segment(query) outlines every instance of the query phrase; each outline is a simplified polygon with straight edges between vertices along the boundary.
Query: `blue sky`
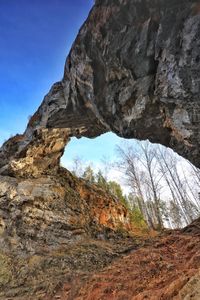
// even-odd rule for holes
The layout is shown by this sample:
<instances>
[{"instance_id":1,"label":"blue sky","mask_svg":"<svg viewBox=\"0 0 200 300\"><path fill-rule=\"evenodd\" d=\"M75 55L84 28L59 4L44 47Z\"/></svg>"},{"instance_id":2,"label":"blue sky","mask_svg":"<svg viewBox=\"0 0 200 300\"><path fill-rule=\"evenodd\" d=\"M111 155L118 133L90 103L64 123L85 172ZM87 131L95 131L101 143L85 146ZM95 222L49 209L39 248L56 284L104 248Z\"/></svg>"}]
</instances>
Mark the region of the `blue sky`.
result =
<instances>
[{"instance_id":1,"label":"blue sky","mask_svg":"<svg viewBox=\"0 0 200 300\"><path fill-rule=\"evenodd\" d=\"M28 116L34 112L49 89L52 84L62 78L65 59L69 51L73 41L81 25L86 18L92 5L93 0L76 0L72 1L60 0L33 0L29 1L25 0L0 0L0 92L0 103L1 107L0 112L0 139L7 137L7 134L13 134L17 132L22 132L25 128Z\"/></svg>"},{"instance_id":2,"label":"blue sky","mask_svg":"<svg viewBox=\"0 0 200 300\"><path fill-rule=\"evenodd\" d=\"M33 114L50 88L52 84L62 78L64 65L66 57L82 23L84 22L94 1L89 0L0 0L0 92L0 144L11 135L23 132L27 123L28 117ZM103 156L113 156L115 145L120 139L112 134L108 134L93 140L83 139L78 140L73 139L66 151L64 161L69 160L78 155L88 160L98 161Z\"/></svg>"},{"instance_id":3,"label":"blue sky","mask_svg":"<svg viewBox=\"0 0 200 300\"><path fill-rule=\"evenodd\" d=\"M62 159L62 163L68 167L70 170L71 164L71 162L67 159L72 159L76 157L78 157L82 159L87 163L88 162L93 162L95 166L95 164L99 165L104 158L105 158L110 161L114 160L116 157L116 145L124 142L124 139L120 138L114 134L112 133L108 133L100 136L94 139L82 138L81 139L73 138L66 148L65 153Z\"/></svg>"}]
</instances>

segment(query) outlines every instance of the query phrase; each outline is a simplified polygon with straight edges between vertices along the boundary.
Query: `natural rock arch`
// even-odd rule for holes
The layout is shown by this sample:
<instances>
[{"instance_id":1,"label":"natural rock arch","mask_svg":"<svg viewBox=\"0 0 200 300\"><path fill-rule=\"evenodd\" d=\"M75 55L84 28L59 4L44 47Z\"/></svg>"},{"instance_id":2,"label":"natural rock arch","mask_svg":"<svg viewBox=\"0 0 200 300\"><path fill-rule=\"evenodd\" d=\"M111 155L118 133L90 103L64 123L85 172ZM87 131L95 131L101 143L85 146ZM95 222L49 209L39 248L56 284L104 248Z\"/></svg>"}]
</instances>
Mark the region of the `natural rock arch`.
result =
<instances>
[{"instance_id":1,"label":"natural rock arch","mask_svg":"<svg viewBox=\"0 0 200 300\"><path fill-rule=\"evenodd\" d=\"M148 139L152 142L160 143L173 149L199 167L200 163L199 149L200 143L200 80L200 6L198 1L178 0L167 1L163 0L97 0L87 20L80 30L67 59L65 66L63 79L59 82L54 84L50 91L45 97L40 107L30 120L25 133L10 139L3 145L0 151L0 174L7 175L32 176L36 177L53 168L55 171L70 136L85 136L93 138L107 131L114 131L117 135L127 138Z\"/></svg>"}]
</instances>

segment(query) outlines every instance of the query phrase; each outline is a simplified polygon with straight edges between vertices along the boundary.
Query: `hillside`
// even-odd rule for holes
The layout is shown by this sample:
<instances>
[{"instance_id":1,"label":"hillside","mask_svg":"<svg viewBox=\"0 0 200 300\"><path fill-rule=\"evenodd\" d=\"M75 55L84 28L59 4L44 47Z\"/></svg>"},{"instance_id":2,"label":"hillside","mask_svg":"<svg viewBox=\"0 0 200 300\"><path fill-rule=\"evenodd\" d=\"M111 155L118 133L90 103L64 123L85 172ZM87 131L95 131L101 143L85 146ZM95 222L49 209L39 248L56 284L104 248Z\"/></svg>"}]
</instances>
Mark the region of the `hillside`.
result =
<instances>
[{"instance_id":1,"label":"hillside","mask_svg":"<svg viewBox=\"0 0 200 300\"><path fill-rule=\"evenodd\" d=\"M100 188L74 176L66 170L61 168L56 175L42 177L35 179L27 179L7 177L1 177L0 186L1 219L0 244L0 299L34 300L45 299L131 299L186 299L182 295L194 292L194 297L189 299L198 299L199 292L200 244L200 219L183 230L167 231L159 235L142 231L131 222L129 212L117 199L106 193ZM172 298L176 296L180 298Z\"/></svg>"},{"instance_id":2,"label":"hillside","mask_svg":"<svg viewBox=\"0 0 200 300\"><path fill-rule=\"evenodd\" d=\"M66 282L58 296L50 299L62 299L91 300L95 299L100 300L145 300L143 299L156 300L160 299L167 300L184 300L189 299L196 300L200 300L200 219L181 231L169 231L155 238L144 240L143 245L118 259L114 261L100 272L96 272L90 276L82 277L76 277L72 283Z\"/></svg>"},{"instance_id":3,"label":"hillside","mask_svg":"<svg viewBox=\"0 0 200 300\"><path fill-rule=\"evenodd\" d=\"M30 299L40 299L40 294L51 293L68 275L78 272L90 272L104 267L124 252L137 246L137 242L134 242L133 231L140 233L140 229L134 227L126 207L121 204L119 200L108 194L99 187L77 178L61 167L56 175L48 175L34 179L24 179L5 176L0 178L0 205L1 209L0 222L0 299Z\"/></svg>"}]
</instances>

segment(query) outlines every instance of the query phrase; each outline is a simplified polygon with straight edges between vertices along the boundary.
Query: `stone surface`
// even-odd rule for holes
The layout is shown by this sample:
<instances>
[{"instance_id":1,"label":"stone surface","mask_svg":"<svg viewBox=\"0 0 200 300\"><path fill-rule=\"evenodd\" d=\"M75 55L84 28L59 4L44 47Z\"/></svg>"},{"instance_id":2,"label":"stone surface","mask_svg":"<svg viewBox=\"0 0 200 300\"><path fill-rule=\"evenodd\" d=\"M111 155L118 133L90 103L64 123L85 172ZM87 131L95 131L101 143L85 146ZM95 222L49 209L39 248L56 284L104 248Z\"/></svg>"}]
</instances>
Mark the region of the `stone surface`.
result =
<instances>
[{"instance_id":1,"label":"stone surface","mask_svg":"<svg viewBox=\"0 0 200 300\"><path fill-rule=\"evenodd\" d=\"M45 97L41 105L30 121L24 135L20 137L21 141L12 138L9 144L11 152L7 149L7 145L2 147L0 155L1 174L12 172L22 174L23 165L27 163L29 166L32 158L32 151L42 135L43 128L59 128L52 140L58 139L59 129L64 128L69 136L80 136L95 137L107 131L114 131L117 135L127 138L147 139L170 147L199 167L200 163L199 149L200 137L200 100L199 96L200 88L200 58L199 54L200 46L200 10L199 1L177 0L168 1L160 0L104 0L96 2L86 21L80 30L66 61L63 79L59 82L54 84L50 91ZM38 172L42 172L42 167L45 171L51 163L51 155L49 155L47 164L42 166ZM53 164L59 161L58 157L62 155L63 149L59 149L60 153L53 158ZM63 148L68 138L64 138L61 144ZM39 154L40 158L47 155L45 151ZM41 141L48 146L48 138ZM31 170L27 167L27 172L30 176ZM38 154L34 159L35 165L38 158ZM35 167L32 173L36 177Z\"/></svg>"},{"instance_id":2,"label":"stone surface","mask_svg":"<svg viewBox=\"0 0 200 300\"><path fill-rule=\"evenodd\" d=\"M120 202L111 195L107 193L97 186L93 186L83 180L75 178L73 175L64 169L60 169L56 175L46 176L34 179L18 179L6 176L0 176L0 234L1 246L14 251L16 246L16 252L25 251L30 252L34 252L45 245L53 248L63 244L68 244L83 238L96 232L100 234L101 230L107 228L112 230L123 229L128 231L132 230L130 216L126 208Z\"/></svg>"},{"instance_id":3,"label":"stone surface","mask_svg":"<svg viewBox=\"0 0 200 300\"><path fill-rule=\"evenodd\" d=\"M171 236L165 235L157 240L136 240L128 235L134 232L128 211L118 200L107 194L97 187L75 178L68 172L58 166L65 147L72 136L92 138L109 131L126 138L148 139L170 147L199 167L200 163L199 147L200 141L200 80L200 5L198 0L96 0L94 7L79 32L66 61L63 79L59 82L54 84L35 114L31 117L24 133L11 138L0 148L0 299L32 300L41 299L61 299L76 299L115 299L155 299L155 288L160 298L169 299L191 296L191 286L199 289L199 277L197 273L200 266L199 255L199 221L181 232L173 232ZM138 252L122 258L98 275L93 275L94 271L104 268L119 256L143 246ZM99 286L95 280L105 279L104 273L110 284ZM139 298L130 298L134 290ZM62 286L65 290L57 294ZM117 280L121 280L120 290ZM115 295L112 288L116 288ZM164 260L160 259L163 254Z\"/></svg>"},{"instance_id":4,"label":"stone surface","mask_svg":"<svg viewBox=\"0 0 200 300\"><path fill-rule=\"evenodd\" d=\"M0 151L0 160L1 174L4 175L15 176L15 175L28 178L31 177L39 177L43 174L54 173L58 170L60 159L64 151L65 146L69 140L69 134L68 130L64 129L43 129L35 130L33 133L29 126L24 135L18 135L9 139L3 146Z\"/></svg>"},{"instance_id":5,"label":"stone surface","mask_svg":"<svg viewBox=\"0 0 200 300\"><path fill-rule=\"evenodd\" d=\"M25 299L42 299L41 294L52 294L54 290L67 276L73 277L74 273L91 272L97 269L101 269L124 252L138 246L132 237L134 228L129 212L118 200L98 187L75 177L66 170L61 168L54 174L42 176L38 178L18 178L6 176L0 176L0 299Z\"/></svg>"}]
</instances>

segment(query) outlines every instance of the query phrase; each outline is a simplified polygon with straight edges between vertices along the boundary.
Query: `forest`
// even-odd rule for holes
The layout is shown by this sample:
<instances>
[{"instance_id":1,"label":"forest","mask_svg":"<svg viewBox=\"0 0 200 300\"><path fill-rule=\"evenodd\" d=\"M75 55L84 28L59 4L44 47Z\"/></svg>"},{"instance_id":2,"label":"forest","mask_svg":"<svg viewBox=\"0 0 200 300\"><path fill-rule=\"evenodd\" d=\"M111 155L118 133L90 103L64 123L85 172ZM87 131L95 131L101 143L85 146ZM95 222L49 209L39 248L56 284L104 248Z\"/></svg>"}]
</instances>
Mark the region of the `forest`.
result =
<instances>
[{"instance_id":1,"label":"forest","mask_svg":"<svg viewBox=\"0 0 200 300\"><path fill-rule=\"evenodd\" d=\"M184 227L200 216L200 170L168 148L156 144L152 144L148 141L140 142L135 141L133 142L126 142L121 145L116 145L116 150L118 159L112 163L102 158L102 167L96 171L92 163L84 163L83 159L79 157L74 158L73 162L72 171L75 175L84 179L93 184L96 184L109 193L113 195L119 200L128 208L132 215L134 222L141 226L145 223L149 228L156 229L169 228L176 229ZM111 169L115 170L121 174L121 180L109 180L108 173ZM128 193L124 192L123 185L127 186Z\"/></svg>"}]
</instances>

